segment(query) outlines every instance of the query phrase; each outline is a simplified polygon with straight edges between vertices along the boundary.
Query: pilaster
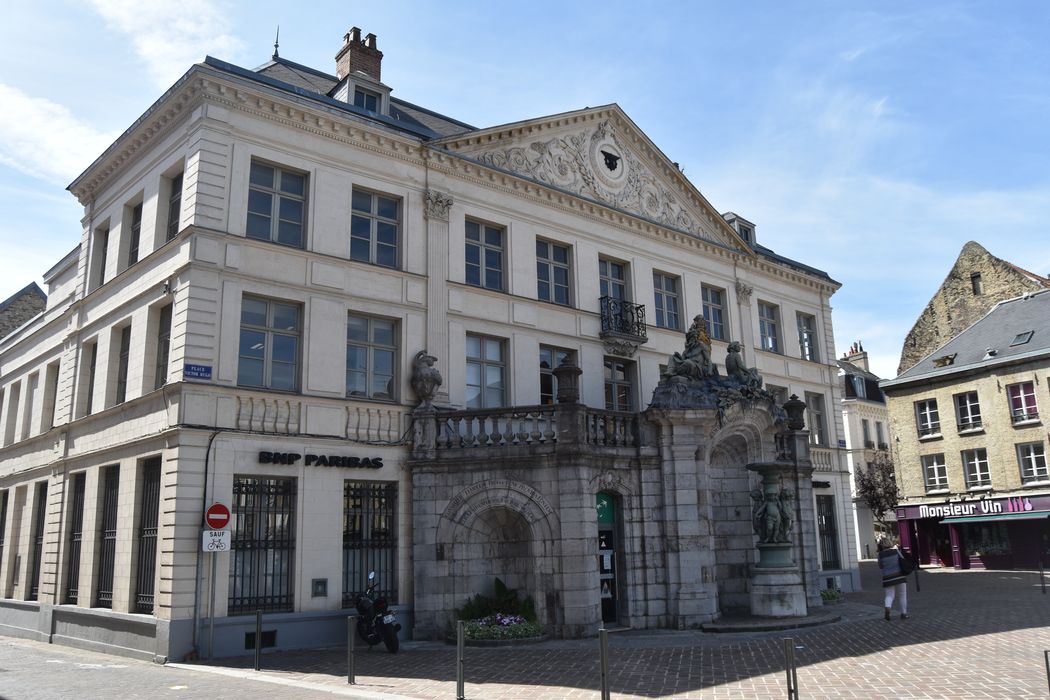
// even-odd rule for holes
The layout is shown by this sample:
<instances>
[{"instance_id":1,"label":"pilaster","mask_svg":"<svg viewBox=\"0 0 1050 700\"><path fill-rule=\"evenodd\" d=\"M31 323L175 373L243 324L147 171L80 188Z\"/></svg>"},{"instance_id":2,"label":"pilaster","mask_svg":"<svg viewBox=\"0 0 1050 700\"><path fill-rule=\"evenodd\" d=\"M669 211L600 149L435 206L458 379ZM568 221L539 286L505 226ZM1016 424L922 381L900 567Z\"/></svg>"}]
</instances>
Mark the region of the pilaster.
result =
<instances>
[{"instance_id":1,"label":"pilaster","mask_svg":"<svg viewBox=\"0 0 1050 700\"><path fill-rule=\"evenodd\" d=\"M427 270L427 321L426 346L438 359L438 368L444 376L449 377L447 365L440 366L443 362L447 362L451 352L448 339L448 324L447 320L448 306L447 287L449 256L449 210L453 203L451 195L435 190L429 189L424 192L424 213L426 220ZM442 385L433 399L438 405L449 405L448 385ZM425 348L409 348L411 352Z\"/></svg>"}]
</instances>

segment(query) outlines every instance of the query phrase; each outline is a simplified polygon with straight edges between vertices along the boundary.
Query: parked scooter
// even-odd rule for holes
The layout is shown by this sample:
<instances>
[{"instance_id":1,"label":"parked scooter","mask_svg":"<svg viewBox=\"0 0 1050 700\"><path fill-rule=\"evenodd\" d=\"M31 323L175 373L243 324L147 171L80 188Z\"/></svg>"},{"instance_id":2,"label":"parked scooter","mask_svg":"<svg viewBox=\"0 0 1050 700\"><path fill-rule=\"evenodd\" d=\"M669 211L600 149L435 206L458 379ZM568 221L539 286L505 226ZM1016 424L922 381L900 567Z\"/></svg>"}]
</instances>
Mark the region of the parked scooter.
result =
<instances>
[{"instance_id":1,"label":"parked scooter","mask_svg":"<svg viewBox=\"0 0 1050 700\"><path fill-rule=\"evenodd\" d=\"M371 647L383 641L389 653L396 653L399 648L398 632L401 628L400 624L396 622L396 616L389 608L388 601L384 597L373 598L373 592L376 586L376 573L372 570L368 575L369 583L364 593L356 595L355 605L359 615L357 626L357 631L360 638Z\"/></svg>"}]
</instances>

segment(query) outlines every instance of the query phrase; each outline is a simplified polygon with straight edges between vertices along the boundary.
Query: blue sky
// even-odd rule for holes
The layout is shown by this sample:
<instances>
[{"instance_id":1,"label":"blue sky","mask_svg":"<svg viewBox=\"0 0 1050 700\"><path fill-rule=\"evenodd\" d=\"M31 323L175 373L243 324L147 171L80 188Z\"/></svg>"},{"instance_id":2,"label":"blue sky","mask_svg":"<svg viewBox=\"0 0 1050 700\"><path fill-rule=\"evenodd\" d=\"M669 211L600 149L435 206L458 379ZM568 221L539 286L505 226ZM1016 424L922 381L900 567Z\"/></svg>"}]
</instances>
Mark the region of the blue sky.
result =
<instances>
[{"instance_id":1,"label":"blue sky","mask_svg":"<svg viewBox=\"0 0 1050 700\"><path fill-rule=\"evenodd\" d=\"M397 96L481 127L616 101L720 211L733 211L757 223L759 241L780 253L825 270L844 285L832 298L837 353L860 339L881 376L894 376L903 339L967 240L976 240L996 255L1040 274L1050 275L1050 56L1050 3L1042 2L567 2L491 3L439 2L239 2L103 0L15 2L0 29L0 293L2 299L40 276L79 241L82 210L64 187L193 63L208 54L251 68L270 58L276 25L281 25L281 56L331 72L344 32L355 25L378 36L384 79Z\"/></svg>"}]
</instances>

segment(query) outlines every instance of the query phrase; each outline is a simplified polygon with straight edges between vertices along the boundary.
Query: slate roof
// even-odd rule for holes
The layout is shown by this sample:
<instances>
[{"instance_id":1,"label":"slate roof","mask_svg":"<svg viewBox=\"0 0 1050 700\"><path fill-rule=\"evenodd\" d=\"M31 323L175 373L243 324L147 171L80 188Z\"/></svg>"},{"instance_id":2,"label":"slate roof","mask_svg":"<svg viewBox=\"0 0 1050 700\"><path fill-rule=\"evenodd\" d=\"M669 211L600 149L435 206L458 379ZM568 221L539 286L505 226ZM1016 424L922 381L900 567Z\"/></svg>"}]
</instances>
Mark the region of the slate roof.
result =
<instances>
[{"instance_id":1,"label":"slate roof","mask_svg":"<svg viewBox=\"0 0 1050 700\"><path fill-rule=\"evenodd\" d=\"M1050 289L1000 302L978 321L896 378L882 382L883 387L939 377L961 372L1010 363L1043 356L1050 357ZM1029 332L1033 333L1027 342L1012 344L1018 336ZM951 360L941 359L955 355Z\"/></svg>"}]
</instances>

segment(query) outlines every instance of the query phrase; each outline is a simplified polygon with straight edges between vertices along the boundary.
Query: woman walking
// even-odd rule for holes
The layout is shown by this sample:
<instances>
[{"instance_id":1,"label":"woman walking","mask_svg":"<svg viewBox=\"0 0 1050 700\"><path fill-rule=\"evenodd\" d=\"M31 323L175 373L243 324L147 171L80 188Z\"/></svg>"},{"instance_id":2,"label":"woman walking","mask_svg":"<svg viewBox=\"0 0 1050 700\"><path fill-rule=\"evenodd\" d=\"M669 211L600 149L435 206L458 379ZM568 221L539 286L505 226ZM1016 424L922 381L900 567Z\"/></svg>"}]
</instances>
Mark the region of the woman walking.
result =
<instances>
[{"instance_id":1,"label":"woman walking","mask_svg":"<svg viewBox=\"0 0 1050 700\"><path fill-rule=\"evenodd\" d=\"M884 593L885 620L889 621L895 597L899 599L899 604L902 620L908 619L907 606L907 592L906 583L907 575L902 569L902 563L903 555L897 547L893 546L886 540L879 540L877 545L878 553L878 564L882 573Z\"/></svg>"}]
</instances>

